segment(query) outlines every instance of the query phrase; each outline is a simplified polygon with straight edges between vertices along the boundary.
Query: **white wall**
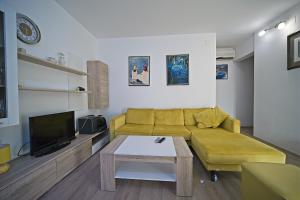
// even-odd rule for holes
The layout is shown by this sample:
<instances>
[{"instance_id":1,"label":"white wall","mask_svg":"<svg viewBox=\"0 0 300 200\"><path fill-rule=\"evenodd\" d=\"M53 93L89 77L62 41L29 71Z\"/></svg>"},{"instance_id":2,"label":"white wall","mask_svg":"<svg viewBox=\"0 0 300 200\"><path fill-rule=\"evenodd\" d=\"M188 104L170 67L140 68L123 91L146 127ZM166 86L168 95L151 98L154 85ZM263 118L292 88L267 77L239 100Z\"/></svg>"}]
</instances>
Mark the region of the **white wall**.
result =
<instances>
[{"instance_id":1,"label":"white wall","mask_svg":"<svg viewBox=\"0 0 300 200\"><path fill-rule=\"evenodd\" d=\"M241 121L241 126L253 126L253 101L254 97L253 90L254 85L253 80L253 70L254 72L253 56L240 62L235 62L231 60L218 60L216 64L228 64L228 80L217 80L217 88L216 86L217 96L216 101L218 106L220 106L224 111L228 112L231 116L235 117Z\"/></svg>"},{"instance_id":2,"label":"white wall","mask_svg":"<svg viewBox=\"0 0 300 200\"><path fill-rule=\"evenodd\" d=\"M222 108L225 111L231 115L231 116L236 117L236 67L237 67L233 61L231 60L219 60L218 59L217 64L228 64L228 79L224 80L216 80L216 104Z\"/></svg>"},{"instance_id":3,"label":"white wall","mask_svg":"<svg viewBox=\"0 0 300 200\"><path fill-rule=\"evenodd\" d=\"M110 117L113 115L119 114L124 111L129 107L144 107L167 108L197 107L214 106L216 100L215 61L216 53L216 38L215 34L193 34L189 35L180 35L164 36L148 37L128 38L102 39L98 40L98 57L109 65L110 93L110 104L107 116ZM179 54L185 54L189 54L190 64L190 85L186 86L167 86L166 81L166 55ZM128 86L128 56L140 56L150 56L150 82L151 86L144 86L140 87Z\"/></svg>"},{"instance_id":4,"label":"white wall","mask_svg":"<svg viewBox=\"0 0 300 200\"><path fill-rule=\"evenodd\" d=\"M296 16L296 23L294 20L290 20L286 28L282 31L276 30L268 32L264 37L259 37L255 34L255 76L255 98L254 103L255 107L254 116L254 135L272 143L300 155L300 128L299 124L300 120L300 108L299 104L300 100L300 68L287 71L287 35L295 32L300 29L300 5L298 5L275 20L274 23Z\"/></svg>"},{"instance_id":5,"label":"white wall","mask_svg":"<svg viewBox=\"0 0 300 200\"><path fill-rule=\"evenodd\" d=\"M71 67L86 71L85 61L89 59L96 59L96 40L89 32L54 1L50 0L45 0L41 1L37 0L7 0L4 2L17 12L25 14L33 20L39 26L42 36L40 43L31 46L18 41L18 47L24 47L30 54L44 58L48 56L57 57L57 52L64 52L67 56ZM13 158L22 144L29 141L28 134L28 117L36 115L67 111L68 110L75 110L77 116L88 114L87 101L87 96L83 95L62 93L49 93L21 91L19 94L20 114L20 125L12 127L4 128L0 129L0 142L11 144ZM86 78L75 75L69 75L63 72L33 65L19 60L19 83L28 86L58 88L66 88L73 89L79 85L86 86ZM11 23L15 23L13 20Z\"/></svg>"},{"instance_id":6,"label":"white wall","mask_svg":"<svg viewBox=\"0 0 300 200\"><path fill-rule=\"evenodd\" d=\"M254 52L254 36L251 36L251 37L247 39L240 44L236 47L236 55L235 59L236 61L240 61L244 59L252 56Z\"/></svg>"},{"instance_id":7,"label":"white wall","mask_svg":"<svg viewBox=\"0 0 300 200\"><path fill-rule=\"evenodd\" d=\"M254 100L254 58L253 56L239 62L235 62L236 66L237 66L236 87L236 91L237 93L235 102L236 104L236 116L241 122L241 126L248 127L252 127L253 125Z\"/></svg>"}]
</instances>

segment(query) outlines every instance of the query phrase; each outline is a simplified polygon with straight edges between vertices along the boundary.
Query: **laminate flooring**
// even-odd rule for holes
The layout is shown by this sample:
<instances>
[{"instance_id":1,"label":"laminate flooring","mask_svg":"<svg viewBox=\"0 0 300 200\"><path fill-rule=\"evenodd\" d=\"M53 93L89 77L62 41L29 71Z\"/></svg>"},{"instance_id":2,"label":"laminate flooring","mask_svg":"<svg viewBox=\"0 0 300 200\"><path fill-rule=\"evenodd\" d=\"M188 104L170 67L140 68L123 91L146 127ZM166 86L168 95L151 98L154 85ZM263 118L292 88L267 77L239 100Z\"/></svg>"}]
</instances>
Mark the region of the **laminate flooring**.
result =
<instances>
[{"instance_id":1,"label":"laminate flooring","mask_svg":"<svg viewBox=\"0 0 300 200\"><path fill-rule=\"evenodd\" d=\"M40 199L47 200L62 200L66 199L79 200L83 200L87 199L92 200L183 200L187 199L192 200L240 200L240 173L236 172L219 172L219 180L216 182L211 182L209 174L202 165L200 161L194 153L193 174L193 197L180 197L176 196L176 187L175 183L169 182L144 181L132 180L117 180L117 188L116 192L100 191L100 167L99 152L92 157L41 197ZM285 151L287 155L287 163L291 163L300 166L300 156L295 155ZM252 133L247 131L246 135L252 135Z\"/></svg>"}]
</instances>

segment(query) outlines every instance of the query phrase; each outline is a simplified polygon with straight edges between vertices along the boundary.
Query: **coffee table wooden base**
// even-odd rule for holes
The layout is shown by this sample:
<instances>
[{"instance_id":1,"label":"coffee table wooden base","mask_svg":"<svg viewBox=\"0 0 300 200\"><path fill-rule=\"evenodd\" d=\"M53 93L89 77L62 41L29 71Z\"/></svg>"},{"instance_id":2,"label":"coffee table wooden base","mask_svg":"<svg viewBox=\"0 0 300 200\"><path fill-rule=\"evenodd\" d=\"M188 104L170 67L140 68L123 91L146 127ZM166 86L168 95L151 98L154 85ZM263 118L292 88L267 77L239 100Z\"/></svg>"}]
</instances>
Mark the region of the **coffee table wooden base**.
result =
<instances>
[{"instance_id":1,"label":"coffee table wooden base","mask_svg":"<svg viewBox=\"0 0 300 200\"><path fill-rule=\"evenodd\" d=\"M183 137L173 137L173 140L176 152L176 157L171 157L133 156L117 156L113 154L117 149L128 136L119 136L115 139L100 152L101 184L101 190L112 191L116 191L116 162L120 161L131 162L150 162L173 165L174 163L176 174L176 179L173 180L176 181L176 194L179 196L192 196L193 164L193 156L188 146L185 141Z\"/></svg>"},{"instance_id":2,"label":"coffee table wooden base","mask_svg":"<svg viewBox=\"0 0 300 200\"><path fill-rule=\"evenodd\" d=\"M176 159L176 179L177 177L176 184L176 194L179 196L192 196L192 192L193 185L192 187L193 177L193 156L188 146L183 138L175 137L173 137L173 139L176 151L177 156Z\"/></svg>"},{"instance_id":3,"label":"coffee table wooden base","mask_svg":"<svg viewBox=\"0 0 300 200\"><path fill-rule=\"evenodd\" d=\"M106 146L100 153L100 163L101 183L101 190L111 191L115 191L116 190L115 171L115 157L114 153L115 151L126 138L126 136L119 136Z\"/></svg>"}]
</instances>

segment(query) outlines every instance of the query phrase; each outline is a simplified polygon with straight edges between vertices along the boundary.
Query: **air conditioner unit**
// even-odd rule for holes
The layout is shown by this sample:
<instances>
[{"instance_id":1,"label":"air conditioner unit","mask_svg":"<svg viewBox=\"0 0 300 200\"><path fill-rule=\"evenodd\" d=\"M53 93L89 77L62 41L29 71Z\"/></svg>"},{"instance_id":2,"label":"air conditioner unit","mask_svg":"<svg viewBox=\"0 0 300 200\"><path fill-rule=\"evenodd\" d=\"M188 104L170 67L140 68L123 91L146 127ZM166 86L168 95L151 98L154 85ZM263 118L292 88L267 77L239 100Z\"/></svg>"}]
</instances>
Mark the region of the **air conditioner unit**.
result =
<instances>
[{"instance_id":1,"label":"air conditioner unit","mask_svg":"<svg viewBox=\"0 0 300 200\"><path fill-rule=\"evenodd\" d=\"M217 48L216 53L216 58L217 60L230 59L234 59L235 55L235 49L231 48Z\"/></svg>"}]
</instances>

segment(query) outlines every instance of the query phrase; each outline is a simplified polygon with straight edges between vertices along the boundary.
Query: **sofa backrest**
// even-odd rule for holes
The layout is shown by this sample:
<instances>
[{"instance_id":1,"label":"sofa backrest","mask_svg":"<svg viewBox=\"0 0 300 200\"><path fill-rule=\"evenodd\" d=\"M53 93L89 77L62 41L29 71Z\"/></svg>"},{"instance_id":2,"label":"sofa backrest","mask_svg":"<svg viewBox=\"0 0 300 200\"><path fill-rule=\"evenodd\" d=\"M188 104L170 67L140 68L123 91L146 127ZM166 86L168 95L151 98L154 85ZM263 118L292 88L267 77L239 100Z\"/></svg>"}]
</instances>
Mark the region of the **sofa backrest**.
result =
<instances>
[{"instance_id":1,"label":"sofa backrest","mask_svg":"<svg viewBox=\"0 0 300 200\"><path fill-rule=\"evenodd\" d=\"M195 126L196 124L195 117L194 119L194 114L198 113L207 109L209 108L187 108L183 110L184 114L184 125L189 126Z\"/></svg>"},{"instance_id":2,"label":"sofa backrest","mask_svg":"<svg viewBox=\"0 0 300 200\"><path fill-rule=\"evenodd\" d=\"M126 117L126 123L129 124L139 124L150 125L154 125L154 109L142 109L134 108L130 108L127 110Z\"/></svg>"},{"instance_id":3,"label":"sofa backrest","mask_svg":"<svg viewBox=\"0 0 300 200\"><path fill-rule=\"evenodd\" d=\"M184 125L184 120L183 109L156 109L155 112L155 125Z\"/></svg>"},{"instance_id":4,"label":"sofa backrest","mask_svg":"<svg viewBox=\"0 0 300 200\"><path fill-rule=\"evenodd\" d=\"M209 108L196 108L174 109L154 109L148 108L144 109L140 108L128 108L126 115L126 123L131 124L139 124L152 125L156 124L157 125L178 125L195 126L196 122L194 118L194 114L198 113L207 109Z\"/></svg>"}]
</instances>

